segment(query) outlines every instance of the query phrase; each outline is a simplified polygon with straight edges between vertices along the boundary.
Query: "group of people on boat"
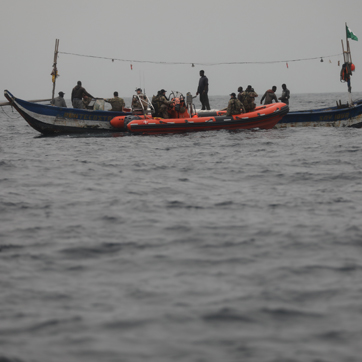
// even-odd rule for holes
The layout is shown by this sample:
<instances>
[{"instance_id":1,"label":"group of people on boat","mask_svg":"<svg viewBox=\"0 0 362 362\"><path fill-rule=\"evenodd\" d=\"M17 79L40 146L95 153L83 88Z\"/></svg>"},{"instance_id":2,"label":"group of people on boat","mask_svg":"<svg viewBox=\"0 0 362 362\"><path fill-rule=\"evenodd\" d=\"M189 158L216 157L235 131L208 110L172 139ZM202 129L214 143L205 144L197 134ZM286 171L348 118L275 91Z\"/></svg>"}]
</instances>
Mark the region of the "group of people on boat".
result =
<instances>
[{"instance_id":1,"label":"group of people on boat","mask_svg":"<svg viewBox=\"0 0 362 362\"><path fill-rule=\"evenodd\" d=\"M104 104L101 102L107 102L111 104L113 111L122 111L125 106L124 100L119 96L117 91L115 91L112 98L105 99L93 97L90 93L89 94L86 90L82 85L82 81L78 81L76 86L72 90L71 96L71 100L73 108L80 109L94 109L92 110L104 109ZM54 98L51 102L54 106L63 107L67 107L64 98L65 92L58 92L58 97ZM90 104L93 99L97 99L94 105L90 107Z\"/></svg>"},{"instance_id":2,"label":"group of people on boat","mask_svg":"<svg viewBox=\"0 0 362 362\"><path fill-rule=\"evenodd\" d=\"M73 108L84 109L104 109L104 101L111 104L111 111L124 111L125 103L123 99L119 97L118 92L114 91L113 98L95 98L82 86L82 82L78 81L76 86L72 89L71 100ZM231 93L227 108L227 116L238 114L251 112L255 110L256 106L255 99L258 95L254 90L252 86L248 85L245 92L241 86L238 89L238 95ZM170 118L169 107L173 105L175 101L167 99L166 90L162 89L152 98L152 105L155 111L155 115L164 118ZM282 95L278 99L275 93L278 87L274 86L265 92L260 101L260 104L269 104L280 101L289 105L290 92L287 88L286 84L282 84ZM200 70L200 77L198 87L195 96L199 95L202 107L201 110L210 110L210 106L208 96L209 84L208 79L205 74L204 70ZM136 94L132 99L132 111L137 114L145 114L149 106L148 98L142 92L142 88L136 88ZM60 107L66 107L64 96L64 92L58 92L59 96L52 100L52 105ZM89 105L93 98L97 100L91 108Z\"/></svg>"},{"instance_id":3,"label":"group of people on boat","mask_svg":"<svg viewBox=\"0 0 362 362\"><path fill-rule=\"evenodd\" d=\"M246 113L254 111L256 107L255 98L259 96L254 90L251 85L249 85L244 92L242 87L238 87L238 96L234 93L229 94L231 97L228 104L227 111L227 115L230 116L234 114ZM278 102L282 102L289 105L290 92L287 88L286 84L282 84L282 93L281 97L277 98L276 93L277 87L275 86L265 92L263 96L260 101L260 103L265 105L273 103L273 101Z\"/></svg>"}]
</instances>

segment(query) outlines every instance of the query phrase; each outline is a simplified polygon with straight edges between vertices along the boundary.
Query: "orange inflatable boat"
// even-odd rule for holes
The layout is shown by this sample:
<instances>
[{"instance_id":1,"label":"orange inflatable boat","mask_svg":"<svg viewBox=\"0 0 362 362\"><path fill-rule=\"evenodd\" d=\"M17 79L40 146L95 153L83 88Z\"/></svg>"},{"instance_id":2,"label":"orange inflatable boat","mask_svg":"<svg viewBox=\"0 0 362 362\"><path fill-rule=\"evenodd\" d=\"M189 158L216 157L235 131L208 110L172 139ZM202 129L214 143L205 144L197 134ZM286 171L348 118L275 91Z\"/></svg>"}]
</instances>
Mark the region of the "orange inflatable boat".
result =
<instances>
[{"instance_id":1,"label":"orange inflatable boat","mask_svg":"<svg viewBox=\"0 0 362 362\"><path fill-rule=\"evenodd\" d=\"M252 112L229 116L226 115L226 111L206 111L192 114L192 108L187 109L182 103L184 99L181 102L182 107L171 107L168 112L171 118L166 119L158 117L153 117L149 114L127 115L115 117L110 122L111 126L121 131L127 131L133 134L167 134L214 130L226 129L230 130L249 129L272 129L289 111L289 107L284 103L275 103L258 107ZM175 105L179 104L176 98Z\"/></svg>"}]
</instances>

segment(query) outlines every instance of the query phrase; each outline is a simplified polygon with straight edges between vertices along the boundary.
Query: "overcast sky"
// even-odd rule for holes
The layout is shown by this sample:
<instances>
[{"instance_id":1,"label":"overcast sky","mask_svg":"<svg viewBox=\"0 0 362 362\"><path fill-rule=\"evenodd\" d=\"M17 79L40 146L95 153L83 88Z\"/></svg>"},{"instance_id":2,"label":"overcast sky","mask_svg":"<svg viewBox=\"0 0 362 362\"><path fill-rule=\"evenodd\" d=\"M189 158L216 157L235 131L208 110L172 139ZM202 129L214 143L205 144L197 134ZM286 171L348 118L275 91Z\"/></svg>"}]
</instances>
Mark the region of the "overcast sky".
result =
<instances>
[{"instance_id":1,"label":"overcast sky","mask_svg":"<svg viewBox=\"0 0 362 362\"><path fill-rule=\"evenodd\" d=\"M350 43L356 70L352 78L353 91L362 91L362 0L259 0L255 1L235 0L75 0L1 0L2 19L0 23L1 51L0 82L3 90L7 89L21 99L34 99L51 97L52 86L51 79L55 40L60 39L59 51L99 57L132 60L124 61L59 54L58 61L59 76L55 92L64 91L66 100L70 98L72 89L80 79L87 91L97 97L111 97L116 90L123 96L132 96L136 87L145 88L147 95L151 96L161 89L196 93L200 69L204 69L209 81L209 95L227 95L241 86L252 85L260 95L273 85L278 86L277 95L281 90L281 84L285 82L292 93L344 92L348 87L340 82L338 60L342 62L341 38L345 40L345 22L360 39ZM265 62L282 61L272 64L209 65L213 63L244 62ZM136 61L169 62L188 63L179 65L145 63ZM318 57L318 59L297 61L293 60Z\"/></svg>"}]
</instances>

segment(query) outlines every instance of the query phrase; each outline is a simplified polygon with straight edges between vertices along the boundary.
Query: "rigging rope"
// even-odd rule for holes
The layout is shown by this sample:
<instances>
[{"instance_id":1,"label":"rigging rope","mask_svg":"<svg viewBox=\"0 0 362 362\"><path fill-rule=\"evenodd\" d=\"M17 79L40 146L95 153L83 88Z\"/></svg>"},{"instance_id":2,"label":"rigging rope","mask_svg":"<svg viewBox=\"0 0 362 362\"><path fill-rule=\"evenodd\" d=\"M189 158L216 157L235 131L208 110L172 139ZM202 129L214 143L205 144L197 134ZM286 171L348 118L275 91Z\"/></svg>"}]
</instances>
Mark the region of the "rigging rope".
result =
<instances>
[{"instance_id":1,"label":"rigging rope","mask_svg":"<svg viewBox=\"0 0 362 362\"><path fill-rule=\"evenodd\" d=\"M11 117L7 114L3 108L3 106L0 107L0 108L5 115L10 119L16 119L21 118L21 116L19 113L17 117ZM14 111L13 107L11 107L12 109L12 113L14 113Z\"/></svg>"},{"instance_id":2,"label":"rigging rope","mask_svg":"<svg viewBox=\"0 0 362 362\"><path fill-rule=\"evenodd\" d=\"M117 61L135 63L148 63L155 64L178 65L202 65L206 66L225 65L260 64L269 64L280 63L293 62L313 60L325 58L330 58L343 55L343 53L333 54L335 55L322 56L307 58L294 59L284 60L262 61L252 62L253 61L233 62L204 63L190 62L174 62L154 61L146 60L124 59L115 58L96 56L65 52L57 52L60 54L72 55L82 57L94 58L101 59L112 60L112 62Z\"/></svg>"}]
</instances>

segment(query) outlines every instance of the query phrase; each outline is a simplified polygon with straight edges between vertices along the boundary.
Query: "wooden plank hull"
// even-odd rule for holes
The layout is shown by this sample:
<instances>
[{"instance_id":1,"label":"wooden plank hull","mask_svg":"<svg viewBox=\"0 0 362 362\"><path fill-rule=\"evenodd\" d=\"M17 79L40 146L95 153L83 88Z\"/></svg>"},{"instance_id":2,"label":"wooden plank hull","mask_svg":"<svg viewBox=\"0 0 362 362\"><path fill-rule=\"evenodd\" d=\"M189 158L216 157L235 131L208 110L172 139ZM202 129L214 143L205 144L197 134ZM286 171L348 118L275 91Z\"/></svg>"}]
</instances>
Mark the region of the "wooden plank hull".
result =
<instances>
[{"instance_id":1,"label":"wooden plank hull","mask_svg":"<svg viewBox=\"0 0 362 362\"><path fill-rule=\"evenodd\" d=\"M294 112L290 112L274 127L278 128L301 127L362 127L362 101L356 102L354 107L338 108L334 107L312 110Z\"/></svg>"},{"instance_id":2,"label":"wooden plank hull","mask_svg":"<svg viewBox=\"0 0 362 362\"><path fill-rule=\"evenodd\" d=\"M43 134L50 135L64 134L81 133L106 132L112 131L115 132L121 132L113 128L109 121L117 116L131 114L124 112L102 111L97 111L80 109L56 107L49 105L38 104L25 101L14 97L8 90L3 93L11 104L28 123L34 129Z\"/></svg>"}]
</instances>

